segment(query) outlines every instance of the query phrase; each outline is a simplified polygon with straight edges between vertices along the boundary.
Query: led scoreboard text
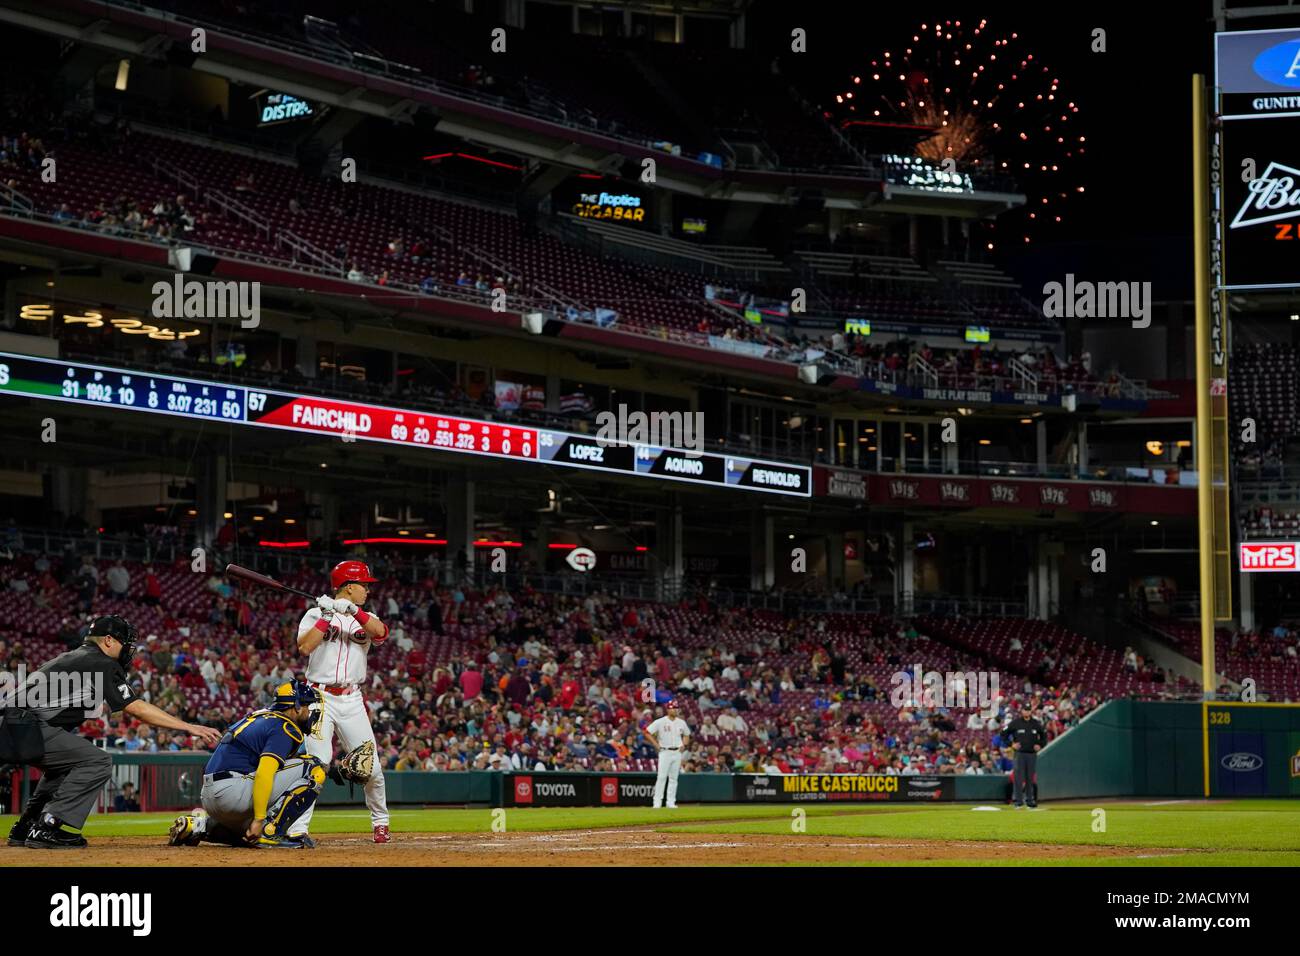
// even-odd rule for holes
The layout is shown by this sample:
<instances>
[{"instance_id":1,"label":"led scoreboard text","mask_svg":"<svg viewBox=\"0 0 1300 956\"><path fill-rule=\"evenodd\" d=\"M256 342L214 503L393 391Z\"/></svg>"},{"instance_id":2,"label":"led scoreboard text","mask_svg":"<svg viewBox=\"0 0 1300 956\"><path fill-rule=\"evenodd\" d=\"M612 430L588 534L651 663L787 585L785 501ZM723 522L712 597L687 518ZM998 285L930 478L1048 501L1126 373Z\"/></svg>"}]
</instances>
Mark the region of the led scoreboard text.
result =
<instances>
[{"instance_id":1,"label":"led scoreboard text","mask_svg":"<svg viewBox=\"0 0 1300 956\"><path fill-rule=\"evenodd\" d=\"M805 497L811 495L811 471L808 467L644 445L603 444L594 438L553 430L255 388L11 354L0 352L0 393L23 397L284 430L548 464Z\"/></svg>"}]
</instances>

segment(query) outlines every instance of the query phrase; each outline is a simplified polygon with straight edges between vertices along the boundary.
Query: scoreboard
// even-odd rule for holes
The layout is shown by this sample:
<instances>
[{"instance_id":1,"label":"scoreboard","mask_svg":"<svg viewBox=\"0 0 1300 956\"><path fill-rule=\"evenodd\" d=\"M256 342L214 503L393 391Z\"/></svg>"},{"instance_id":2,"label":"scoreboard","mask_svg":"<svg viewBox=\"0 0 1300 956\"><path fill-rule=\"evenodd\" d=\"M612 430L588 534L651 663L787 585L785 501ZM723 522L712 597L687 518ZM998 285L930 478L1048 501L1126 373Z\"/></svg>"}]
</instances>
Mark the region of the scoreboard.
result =
<instances>
[{"instance_id":1,"label":"scoreboard","mask_svg":"<svg viewBox=\"0 0 1300 956\"><path fill-rule=\"evenodd\" d=\"M802 497L811 496L810 467L654 446L607 444L586 435L280 391L62 361L0 352L0 394L219 422L423 448L451 453L492 457Z\"/></svg>"}]
</instances>

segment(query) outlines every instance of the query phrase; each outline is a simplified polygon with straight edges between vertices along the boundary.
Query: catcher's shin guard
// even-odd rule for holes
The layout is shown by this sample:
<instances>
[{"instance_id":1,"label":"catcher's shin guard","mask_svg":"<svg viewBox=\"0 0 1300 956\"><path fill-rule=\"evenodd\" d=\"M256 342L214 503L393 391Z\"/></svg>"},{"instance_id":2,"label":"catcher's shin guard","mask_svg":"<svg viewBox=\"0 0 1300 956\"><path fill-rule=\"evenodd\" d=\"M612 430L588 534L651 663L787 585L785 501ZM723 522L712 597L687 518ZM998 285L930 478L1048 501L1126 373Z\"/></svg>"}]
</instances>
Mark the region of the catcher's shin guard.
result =
<instances>
[{"instance_id":1,"label":"catcher's shin guard","mask_svg":"<svg viewBox=\"0 0 1300 956\"><path fill-rule=\"evenodd\" d=\"M326 778L326 771L322 762L309 756L306 760L307 766L307 774L302 782L285 791L269 810L263 832L264 836L274 839L287 835L291 826L314 804L319 796Z\"/></svg>"}]
</instances>

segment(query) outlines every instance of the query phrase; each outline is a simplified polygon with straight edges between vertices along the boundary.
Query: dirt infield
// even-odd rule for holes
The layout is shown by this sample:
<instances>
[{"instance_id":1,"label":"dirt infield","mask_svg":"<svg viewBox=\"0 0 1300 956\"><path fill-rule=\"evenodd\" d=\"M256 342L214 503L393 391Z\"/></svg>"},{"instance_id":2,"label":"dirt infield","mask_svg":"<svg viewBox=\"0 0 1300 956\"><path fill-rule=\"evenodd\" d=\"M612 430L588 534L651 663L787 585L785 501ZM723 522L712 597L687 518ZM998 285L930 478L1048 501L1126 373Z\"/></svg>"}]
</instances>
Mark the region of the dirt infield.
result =
<instances>
[{"instance_id":1,"label":"dirt infield","mask_svg":"<svg viewBox=\"0 0 1300 956\"><path fill-rule=\"evenodd\" d=\"M1177 856L1187 850L964 841L945 841L788 835L676 833L641 827L533 833L395 833L391 845L375 845L367 835L326 835L313 851L255 851L206 845L195 848L171 848L159 837L98 838L86 851L41 851L0 847L0 868L8 866L432 866L627 866L770 865L852 863L915 863L951 860L1017 861L1021 860Z\"/></svg>"}]
</instances>

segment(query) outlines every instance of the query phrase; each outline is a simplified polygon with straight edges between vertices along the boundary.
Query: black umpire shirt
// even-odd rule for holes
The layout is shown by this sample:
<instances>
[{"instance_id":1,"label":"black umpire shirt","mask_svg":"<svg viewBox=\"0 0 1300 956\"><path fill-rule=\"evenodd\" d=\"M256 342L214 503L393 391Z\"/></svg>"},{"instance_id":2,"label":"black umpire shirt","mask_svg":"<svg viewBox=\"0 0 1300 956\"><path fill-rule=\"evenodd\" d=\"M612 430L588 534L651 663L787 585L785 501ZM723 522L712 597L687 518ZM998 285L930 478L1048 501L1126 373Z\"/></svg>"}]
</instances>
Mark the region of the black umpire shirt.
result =
<instances>
[{"instance_id":1,"label":"black umpire shirt","mask_svg":"<svg viewBox=\"0 0 1300 956\"><path fill-rule=\"evenodd\" d=\"M1004 735L1014 743L1019 743L1019 753L1034 754L1034 745L1045 746L1047 742L1046 731L1041 722L1032 717L1018 716L1009 723Z\"/></svg>"},{"instance_id":2,"label":"black umpire shirt","mask_svg":"<svg viewBox=\"0 0 1300 956\"><path fill-rule=\"evenodd\" d=\"M0 711L7 706L25 706L36 716L51 726L74 731L87 719L87 713L98 709L101 703L107 702L111 713L119 712L137 698L119 661L108 656L95 643L86 643L51 660L26 677L24 695L9 694L7 699L0 699Z\"/></svg>"}]
</instances>

